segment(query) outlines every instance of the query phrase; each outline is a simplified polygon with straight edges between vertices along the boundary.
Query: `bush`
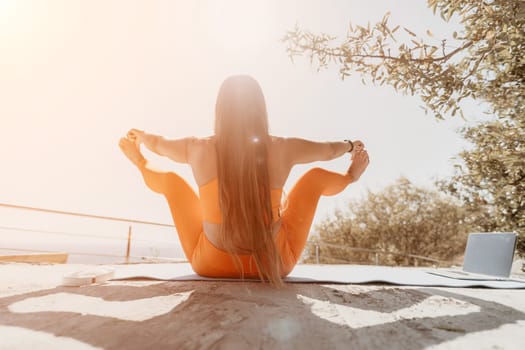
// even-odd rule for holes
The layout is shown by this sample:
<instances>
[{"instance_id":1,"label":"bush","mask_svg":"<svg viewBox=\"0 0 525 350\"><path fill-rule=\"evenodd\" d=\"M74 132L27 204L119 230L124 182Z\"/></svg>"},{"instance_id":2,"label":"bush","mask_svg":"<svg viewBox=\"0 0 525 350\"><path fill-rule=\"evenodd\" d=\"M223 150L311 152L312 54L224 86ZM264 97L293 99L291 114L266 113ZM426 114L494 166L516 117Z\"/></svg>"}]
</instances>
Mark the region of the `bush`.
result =
<instances>
[{"instance_id":1,"label":"bush","mask_svg":"<svg viewBox=\"0 0 525 350\"><path fill-rule=\"evenodd\" d=\"M316 249L318 249L319 263L354 263L392 265L410 265L415 264L432 265L436 264L447 265L463 254L469 229L465 219L465 212L454 199L437 192L417 187L405 178L400 178L394 183L376 194L369 191L364 199L350 203L347 211L336 211L335 218L327 219L315 227L318 234L312 237L305 252L304 262L316 263ZM436 261L420 259L413 256L425 257ZM376 255L376 251L381 253Z\"/></svg>"}]
</instances>

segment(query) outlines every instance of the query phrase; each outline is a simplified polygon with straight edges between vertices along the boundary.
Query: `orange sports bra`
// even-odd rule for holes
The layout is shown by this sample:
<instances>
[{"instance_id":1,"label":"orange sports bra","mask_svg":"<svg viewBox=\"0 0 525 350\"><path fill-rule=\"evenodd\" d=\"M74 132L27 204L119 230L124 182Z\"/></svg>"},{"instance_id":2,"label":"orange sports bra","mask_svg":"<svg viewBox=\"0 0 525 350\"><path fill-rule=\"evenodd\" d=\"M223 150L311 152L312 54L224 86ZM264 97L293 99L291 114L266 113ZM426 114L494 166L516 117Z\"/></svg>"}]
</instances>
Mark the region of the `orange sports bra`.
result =
<instances>
[{"instance_id":1,"label":"orange sports bra","mask_svg":"<svg viewBox=\"0 0 525 350\"><path fill-rule=\"evenodd\" d=\"M222 223L222 215L219 204L218 185L218 180L217 178L199 187L200 200L203 216L203 220L210 223L218 224ZM271 203L274 222L280 218L280 207L281 203L282 189L271 189Z\"/></svg>"}]
</instances>

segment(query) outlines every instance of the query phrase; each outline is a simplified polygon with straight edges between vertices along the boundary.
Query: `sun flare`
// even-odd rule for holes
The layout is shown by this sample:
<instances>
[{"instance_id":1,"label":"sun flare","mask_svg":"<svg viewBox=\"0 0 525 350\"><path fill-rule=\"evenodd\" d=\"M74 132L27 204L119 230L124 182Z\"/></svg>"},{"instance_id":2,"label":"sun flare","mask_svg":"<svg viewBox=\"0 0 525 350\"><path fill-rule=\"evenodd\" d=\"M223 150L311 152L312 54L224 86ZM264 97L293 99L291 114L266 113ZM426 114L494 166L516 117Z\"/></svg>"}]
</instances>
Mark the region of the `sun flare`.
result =
<instances>
[{"instance_id":1,"label":"sun flare","mask_svg":"<svg viewBox=\"0 0 525 350\"><path fill-rule=\"evenodd\" d=\"M21 5L17 0L0 0L0 25L12 21L16 15L17 9L19 9Z\"/></svg>"},{"instance_id":2,"label":"sun flare","mask_svg":"<svg viewBox=\"0 0 525 350\"><path fill-rule=\"evenodd\" d=\"M17 40L20 33L24 33L31 24L33 17L33 12L32 5L22 1L12 0L0 0L0 39L9 40Z\"/></svg>"}]
</instances>

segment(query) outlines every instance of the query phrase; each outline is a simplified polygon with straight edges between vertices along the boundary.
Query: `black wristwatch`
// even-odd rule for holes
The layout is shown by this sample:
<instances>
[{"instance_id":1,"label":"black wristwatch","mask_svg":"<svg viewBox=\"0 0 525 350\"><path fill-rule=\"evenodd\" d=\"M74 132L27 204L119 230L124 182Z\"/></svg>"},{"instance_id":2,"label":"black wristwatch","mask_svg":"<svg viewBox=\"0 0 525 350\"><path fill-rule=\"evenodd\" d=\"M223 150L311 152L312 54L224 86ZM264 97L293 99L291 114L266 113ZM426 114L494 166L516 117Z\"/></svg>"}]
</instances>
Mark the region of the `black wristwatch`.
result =
<instances>
[{"instance_id":1,"label":"black wristwatch","mask_svg":"<svg viewBox=\"0 0 525 350\"><path fill-rule=\"evenodd\" d=\"M349 153L351 153L353 151L354 147L354 145L352 141L350 140L345 140L343 141L349 143L351 147L350 150L346 151Z\"/></svg>"}]
</instances>

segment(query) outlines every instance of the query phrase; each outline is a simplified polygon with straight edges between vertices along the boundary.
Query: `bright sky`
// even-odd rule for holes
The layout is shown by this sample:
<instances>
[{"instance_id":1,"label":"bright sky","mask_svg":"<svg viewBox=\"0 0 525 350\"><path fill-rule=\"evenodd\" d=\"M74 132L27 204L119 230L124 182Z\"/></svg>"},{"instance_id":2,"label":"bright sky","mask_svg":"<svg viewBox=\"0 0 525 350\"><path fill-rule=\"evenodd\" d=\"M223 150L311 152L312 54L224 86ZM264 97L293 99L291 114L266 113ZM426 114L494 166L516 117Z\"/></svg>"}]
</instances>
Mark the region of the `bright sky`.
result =
<instances>
[{"instance_id":1,"label":"bright sky","mask_svg":"<svg viewBox=\"0 0 525 350\"><path fill-rule=\"evenodd\" d=\"M280 38L296 24L316 32L344 35L349 20L356 24L378 21L388 9L392 12L390 23L401 24L422 34L428 28L438 37L452 30L428 9L425 1L401 0L278 1L73 1L69 0L39 1L0 0L0 159L1 163L0 202L171 223L168 209L162 198L146 189L138 173L117 148L118 139L133 127L174 138L192 135L206 136L212 133L214 104L222 80L231 74L250 74L260 82L266 97L272 134L323 140L362 139L368 148L372 163L363 178L340 195L322 199L315 223L352 198L362 195L366 189L377 190L403 175L419 185L431 186L435 177L451 174L453 156L465 146L455 129L465 123L458 118L439 123L422 112L420 99L397 94L392 88L363 86L358 75L342 82L335 67L317 72L306 59L289 60ZM313 165L344 172L350 162L346 159L298 167L292 173L285 189L289 189L301 174ZM188 166L170 163L152 156L158 166L179 172L195 186ZM16 215L0 208L0 221L11 222Z\"/></svg>"}]
</instances>

